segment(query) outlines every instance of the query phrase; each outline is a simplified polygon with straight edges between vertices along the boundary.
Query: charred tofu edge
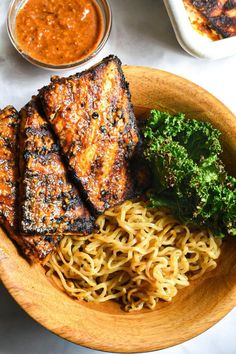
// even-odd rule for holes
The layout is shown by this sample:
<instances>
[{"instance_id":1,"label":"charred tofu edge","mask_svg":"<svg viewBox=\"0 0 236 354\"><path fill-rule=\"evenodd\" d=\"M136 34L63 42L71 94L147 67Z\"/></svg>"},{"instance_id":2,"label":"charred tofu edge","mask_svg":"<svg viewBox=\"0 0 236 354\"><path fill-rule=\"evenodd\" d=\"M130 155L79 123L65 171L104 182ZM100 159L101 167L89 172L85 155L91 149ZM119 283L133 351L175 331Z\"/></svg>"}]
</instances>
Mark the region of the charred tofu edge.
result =
<instances>
[{"instance_id":1,"label":"charred tofu edge","mask_svg":"<svg viewBox=\"0 0 236 354\"><path fill-rule=\"evenodd\" d=\"M189 14L192 10L196 18L195 22L201 22L201 27L205 27L205 30L200 28L198 30L201 32L208 34L209 37L214 40L218 40L220 39L234 36L236 33L236 16L230 16L230 10L234 11L235 7L235 3L231 3L231 1L227 1L223 4L220 2L214 1L192 0L183 0ZM209 30L206 30L208 26ZM218 11L223 10L220 12Z\"/></svg>"},{"instance_id":2,"label":"charred tofu edge","mask_svg":"<svg viewBox=\"0 0 236 354\"><path fill-rule=\"evenodd\" d=\"M21 235L17 233L11 228L9 228L4 225L3 227L14 243L16 244L19 254L24 256L29 261L33 263L37 263L41 262L51 253L56 250L56 248L60 240L60 235L55 235L49 236L41 235L31 236Z\"/></svg>"},{"instance_id":3,"label":"charred tofu edge","mask_svg":"<svg viewBox=\"0 0 236 354\"><path fill-rule=\"evenodd\" d=\"M14 161L14 165L12 166L13 174L13 181L10 181L15 185L13 186L14 190L14 194L15 200L13 204L14 208L12 211L14 213L13 218L13 224L9 221L7 216L5 214L4 216L4 211L1 212L0 217L0 222L8 231L12 228L16 229L18 220L17 205L18 180L19 176L18 163L18 152L19 130L19 124L20 120L19 113L13 106L9 105L4 108L5 109L0 110L0 119L5 119L9 117L11 117L16 120L15 121L16 126L15 129L15 145L13 149L15 152Z\"/></svg>"}]
</instances>

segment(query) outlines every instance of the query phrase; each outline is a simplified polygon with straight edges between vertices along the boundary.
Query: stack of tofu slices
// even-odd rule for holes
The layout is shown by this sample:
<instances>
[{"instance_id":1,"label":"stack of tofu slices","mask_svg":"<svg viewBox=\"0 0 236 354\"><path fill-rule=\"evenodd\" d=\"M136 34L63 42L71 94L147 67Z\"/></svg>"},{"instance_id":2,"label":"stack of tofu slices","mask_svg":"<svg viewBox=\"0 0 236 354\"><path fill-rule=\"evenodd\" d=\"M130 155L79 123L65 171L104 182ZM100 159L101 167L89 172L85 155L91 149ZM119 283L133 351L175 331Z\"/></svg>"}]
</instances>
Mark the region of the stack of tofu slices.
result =
<instances>
[{"instance_id":1,"label":"stack of tofu slices","mask_svg":"<svg viewBox=\"0 0 236 354\"><path fill-rule=\"evenodd\" d=\"M53 251L64 234L75 235L84 235L93 232L97 215L133 196L134 188L130 165L139 141L139 137L131 102L129 90L122 71L120 60L114 56L109 56L91 69L67 78L52 77L50 84L43 89L18 113L11 105L0 111L0 211L1 223L16 242L25 256L33 261L40 261Z\"/></svg>"}]
</instances>

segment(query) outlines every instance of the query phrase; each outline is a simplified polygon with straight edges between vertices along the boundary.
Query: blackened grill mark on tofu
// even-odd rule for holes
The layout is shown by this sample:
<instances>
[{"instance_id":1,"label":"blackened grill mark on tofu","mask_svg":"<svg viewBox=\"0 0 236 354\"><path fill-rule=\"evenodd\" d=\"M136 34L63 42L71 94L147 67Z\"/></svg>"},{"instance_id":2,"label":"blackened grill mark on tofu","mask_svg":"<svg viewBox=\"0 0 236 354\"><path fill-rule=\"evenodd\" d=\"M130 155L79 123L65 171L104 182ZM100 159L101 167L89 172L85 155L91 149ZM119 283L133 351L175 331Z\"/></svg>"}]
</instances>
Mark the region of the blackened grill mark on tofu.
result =
<instances>
[{"instance_id":1,"label":"blackened grill mark on tofu","mask_svg":"<svg viewBox=\"0 0 236 354\"><path fill-rule=\"evenodd\" d=\"M21 110L20 144L21 168L21 207L22 213L21 218L20 229L23 234L30 235L41 235L59 233L82 233L86 234L92 232L94 225L94 219L90 214L81 199L78 191L68 178L63 162L59 153L59 148L49 128L45 119L39 112L37 97Z\"/></svg>"},{"instance_id":2,"label":"blackened grill mark on tofu","mask_svg":"<svg viewBox=\"0 0 236 354\"><path fill-rule=\"evenodd\" d=\"M4 109L0 111L0 214L1 222L5 227L7 229L11 228L15 228L16 222L16 194L18 174L17 173L17 139L19 123L19 116L17 112L13 106L9 106Z\"/></svg>"},{"instance_id":3,"label":"blackened grill mark on tofu","mask_svg":"<svg viewBox=\"0 0 236 354\"><path fill-rule=\"evenodd\" d=\"M50 85L40 90L40 97L46 116L59 140L62 150L68 161L69 166L95 213L101 213L106 209L122 202L134 194L133 184L130 169L130 162L139 140L138 132L131 102L129 89L124 77L119 59L114 56L110 56L91 69L67 78L53 78ZM102 195L102 191L110 189L106 196Z\"/></svg>"},{"instance_id":4,"label":"blackened grill mark on tofu","mask_svg":"<svg viewBox=\"0 0 236 354\"><path fill-rule=\"evenodd\" d=\"M236 8L236 0L213 0L209 1L205 0L190 0L193 6L205 17L209 24L217 33L223 37L230 37L236 35L236 14L235 16Z\"/></svg>"}]
</instances>

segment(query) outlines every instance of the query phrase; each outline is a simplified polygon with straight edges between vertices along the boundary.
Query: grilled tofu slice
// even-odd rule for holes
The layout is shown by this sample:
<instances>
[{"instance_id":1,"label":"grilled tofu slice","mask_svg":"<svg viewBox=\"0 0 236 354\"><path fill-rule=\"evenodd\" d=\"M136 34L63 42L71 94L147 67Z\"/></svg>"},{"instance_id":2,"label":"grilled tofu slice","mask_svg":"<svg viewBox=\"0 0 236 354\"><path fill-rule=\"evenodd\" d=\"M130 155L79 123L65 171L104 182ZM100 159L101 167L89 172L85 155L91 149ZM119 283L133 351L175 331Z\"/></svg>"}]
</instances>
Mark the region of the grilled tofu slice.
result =
<instances>
[{"instance_id":1,"label":"grilled tofu slice","mask_svg":"<svg viewBox=\"0 0 236 354\"><path fill-rule=\"evenodd\" d=\"M208 0L210 1L202 0L189 0L192 5L198 10L201 15L205 17L208 22L209 26L215 30L222 38L234 36L236 35L236 0Z\"/></svg>"},{"instance_id":2,"label":"grilled tofu slice","mask_svg":"<svg viewBox=\"0 0 236 354\"><path fill-rule=\"evenodd\" d=\"M84 195L96 213L101 213L106 209L120 203L133 196L134 192L130 166L130 162L139 140L138 132L130 98L130 93L122 71L120 60L116 57L112 56L106 58L100 63L88 70L67 78L53 78L50 85L40 90L40 97L46 116L59 140L63 152L67 159L69 166L83 191Z\"/></svg>"},{"instance_id":3,"label":"grilled tofu slice","mask_svg":"<svg viewBox=\"0 0 236 354\"><path fill-rule=\"evenodd\" d=\"M49 235L67 233L81 233L86 234L92 232L94 225L94 219L82 201L79 192L70 181L68 177L62 160L59 151L59 147L55 140L47 122L40 112L36 97L21 110L20 139L20 155L21 185L20 192L22 216L21 214L20 229L23 234L34 235Z\"/></svg>"},{"instance_id":4,"label":"grilled tofu slice","mask_svg":"<svg viewBox=\"0 0 236 354\"><path fill-rule=\"evenodd\" d=\"M9 106L0 111L0 222L7 232L10 237L19 245L21 250L25 256L33 261L39 261L44 259L50 252L54 250L59 240L59 235L47 236L40 235L26 236L20 235L18 231L17 208L17 193L18 185L17 187L18 175L18 139L19 119L19 115L13 106Z\"/></svg>"},{"instance_id":5,"label":"grilled tofu slice","mask_svg":"<svg viewBox=\"0 0 236 354\"><path fill-rule=\"evenodd\" d=\"M31 261L35 263L43 261L48 254L55 250L61 237L59 234L51 235L35 235L29 236L21 235L13 230L11 227L7 231L9 235L18 245L24 256Z\"/></svg>"},{"instance_id":6,"label":"grilled tofu slice","mask_svg":"<svg viewBox=\"0 0 236 354\"><path fill-rule=\"evenodd\" d=\"M0 213L1 223L3 223L8 230L9 227L14 228L16 223L16 186L18 177L17 170L17 137L19 122L19 116L17 112L13 106L9 106L4 109L0 111Z\"/></svg>"}]
</instances>

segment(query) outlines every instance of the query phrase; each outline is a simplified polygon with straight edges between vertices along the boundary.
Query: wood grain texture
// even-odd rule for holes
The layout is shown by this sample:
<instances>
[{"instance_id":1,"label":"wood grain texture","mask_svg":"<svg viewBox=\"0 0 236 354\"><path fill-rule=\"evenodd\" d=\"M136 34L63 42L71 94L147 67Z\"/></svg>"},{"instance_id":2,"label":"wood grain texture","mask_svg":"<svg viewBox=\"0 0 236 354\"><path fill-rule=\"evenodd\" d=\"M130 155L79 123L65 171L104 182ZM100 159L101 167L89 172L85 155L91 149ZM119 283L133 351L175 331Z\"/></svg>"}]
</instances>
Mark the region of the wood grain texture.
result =
<instances>
[{"instance_id":1,"label":"wood grain texture","mask_svg":"<svg viewBox=\"0 0 236 354\"><path fill-rule=\"evenodd\" d=\"M213 325L229 312L236 304L236 240L230 239L225 242L217 269L202 278L191 283L189 287L181 290L171 303L160 302L154 311L144 310L139 313L128 314L121 311L118 305L112 302L98 305L75 301L53 286L45 276L42 267L38 265L30 266L18 253L16 248L3 231L0 231L0 276L7 289L24 310L30 314L34 319L53 332L75 343L96 349L115 352L140 352L160 349L183 342L201 333ZM168 73L153 69L141 67L124 67L125 75L130 84L133 102L137 116L144 115L152 108L158 108L172 112L183 111L190 117L203 119L211 122L222 131L222 139L225 149L225 160L231 172L236 173L236 120L233 114L219 101L201 88L186 80Z\"/></svg>"}]
</instances>

